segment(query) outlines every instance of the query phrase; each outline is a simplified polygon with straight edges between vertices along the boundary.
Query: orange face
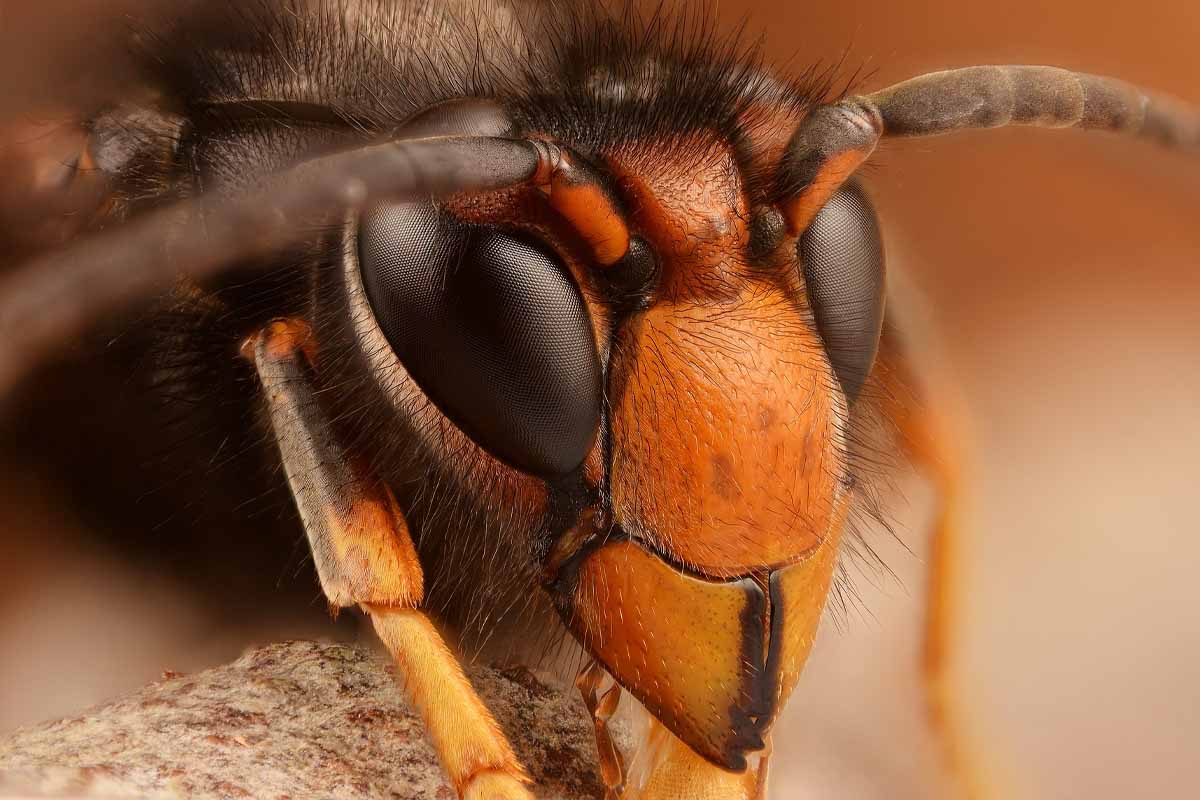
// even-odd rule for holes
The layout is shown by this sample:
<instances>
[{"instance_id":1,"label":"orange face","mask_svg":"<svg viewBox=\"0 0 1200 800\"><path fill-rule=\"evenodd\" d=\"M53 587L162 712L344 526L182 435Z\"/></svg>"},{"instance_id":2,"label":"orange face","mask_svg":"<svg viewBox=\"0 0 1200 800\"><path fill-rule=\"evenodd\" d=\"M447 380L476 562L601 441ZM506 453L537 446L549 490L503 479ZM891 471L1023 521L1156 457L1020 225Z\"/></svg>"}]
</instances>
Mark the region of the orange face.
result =
<instances>
[{"instance_id":1,"label":"orange face","mask_svg":"<svg viewBox=\"0 0 1200 800\"><path fill-rule=\"evenodd\" d=\"M626 325L612 360L610 387L613 408L612 499L615 521L630 533L689 569L716 578L739 577L789 564L810 552L825 539L844 468L833 378L818 333L804 323L803 287L774 275L757 274L746 258L749 212L731 157L725 157L698 175L683 176L672 170L644 171L629 180L642 229L663 262L662 298Z\"/></svg>"},{"instance_id":2,"label":"orange face","mask_svg":"<svg viewBox=\"0 0 1200 800\"><path fill-rule=\"evenodd\" d=\"M743 770L765 740L807 657L827 595L849 496L848 391L828 334L828 307L816 307L807 258L811 220L796 217L794 199L776 197L790 175L784 151L799 121L792 112L760 108L746 114L738 147L706 128L665 142L651 137L621 141L583 154L548 134L531 134L539 165L530 184L451 198L445 208L458 224L475 225L486 242L511 227L529 234L570 272L586 313L572 312L572 348L507 372L541 374L541 365L595 343L583 400L598 400L587 436L571 436L571 458L522 464L522 452L491 443L490 456L458 425L439 426L440 451L477 454L447 462L466 485L491 485L495 507L521 512L499 498L504 486L543 502L544 517L530 521L536 566L549 596L572 633L620 684L695 753L729 770ZM419 242L447 235L429 206L408 206L372 221L370 237ZM424 363L403 322L423 312L404 295L393 320L395 345L363 348L420 367L434 390L454 372ZM820 210L845 177L840 160L834 174L820 174L803 208ZM572 402L533 416L539 424L526 438L572 417ZM478 434L494 419L464 406L454 413ZM412 258L412 274L424 274L450 245ZM496 393L494 382L471 392L443 390L443 403ZM521 317L543 320L557 312L552 298L521 311ZM811 264L828 267L828 249L841 250L841 227ZM488 320L496 295L484 292L472 309ZM563 331L550 326L537 339L552 352ZM461 271L472 291L487 270ZM530 248L529 240L509 237L507 247ZM491 465L491 471L466 473L471 463ZM871 357L878 329L867 329ZM532 258L517 272L531 276ZM562 372L580 374L574 360ZM529 481L523 467L544 479ZM494 339L489 327L477 341Z\"/></svg>"},{"instance_id":3,"label":"orange face","mask_svg":"<svg viewBox=\"0 0 1200 800\"><path fill-rule=\"evenodd\" d=\"M751 204L732 153L705 141L691 151L707 154L688 165L674 164L635 144L607 157L630 213L629 227L652 247L660 261L660 282L648 306L622 321L613 337L606 388L610 407L607 482L610 516L586 515L566 539L581 550L562 559L550 586L570 628L600 662L664 724L701 755L726 768L744 769L747 754L759 748L807 656L828 588L847 501L846 404L808 309L801 274L794 261L796 237L785 237L774 254L756 260L749 255Z\"/></svg>"}]
</instances>

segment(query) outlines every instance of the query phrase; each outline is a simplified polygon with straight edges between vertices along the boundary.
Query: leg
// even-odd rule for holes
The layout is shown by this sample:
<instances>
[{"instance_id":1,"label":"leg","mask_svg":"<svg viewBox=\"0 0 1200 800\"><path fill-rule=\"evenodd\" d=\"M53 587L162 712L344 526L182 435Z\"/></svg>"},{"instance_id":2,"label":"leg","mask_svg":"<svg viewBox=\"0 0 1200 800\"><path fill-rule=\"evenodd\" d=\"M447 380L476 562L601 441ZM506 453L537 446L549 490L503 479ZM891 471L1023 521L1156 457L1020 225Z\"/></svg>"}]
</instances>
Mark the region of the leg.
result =
<instances>
[{"instance_id":1,"label":"leg","mask_svg":"<svg viewBox=\"0 0 1200 800\"><path fill-rule=\"evenodd\" d=\"M366 604L377 633L397 662L415 706L419 707L443 766L466 800L503 800L531 797L519 784L527 778L491 715L476 694L457 661L427 617L417 609Z\"/></svg>"},{"instance_id":2,"label":"leg","mask_svg":"<svg viewBox=\"0 0 1200 800\"><path fill-rule=\"evenodd\" d=\"M959 520L962 487L963 457L958 449L962 440L954 422L961 414L942 415L928 407L911 365L892 331L881 344L880 367L885 393L883 410L894 426L901 448L915 469L929 477L935 492L935 507L930 543L922 665L926 707L931 728L938 741L948 770L963 796L976 800L989 796L981 772L979 758L968 734L963 713L955 701L955 664L953 656L954 636L962 623L956 612L964 590L960 573ZM949 394L943 401L955 406L953 394Z\"/></svg>"},{"instance_id":3,"label":"leg","mask_svg":"<svg viewBox=\"0 0 1200 800\"><path fill-rule=\"evenodd\" d=\"M593 718L602 776L606 787L605 800L766 800L767 749L744 773L732 773L713 765L699 756L646 712L648 727L644 740L633 757L633 771L628 768L608 729L608 723L615 712L621 695L621 687L614 682L606 691L600 692L609 676L599 664L593 662L581 671L576 683Z\"/></svg>"},{"instance_id":4,"label":"leg","mask_svg":"<svg viewBox=\"0 0 1200 800\"><path fill-rule=\"evenodd\" d=\"M598 663L593 661L579 673L576 684L593 719L602 779L606 787L605 800L620 800L625 789L626 769L623 757L609 733L608 724L616 710L621 696L621 688L614 681L609 689L601 694L600 689L608 675Z\"/></svg>"},{"instance_id":5,"label":"leg","mask_svg":"<svg viewBox=\"0 0 1200 800\"><path fill-rule=\"evenodd\" d=\"M433 624L417 607L423 598L422 571L404 518L390 490L340 446L319 405L309 363L311 342L307 326L295 320L274 322L246 344L245 351L258 370L289 483L305 525L324 592L334 609L358 605L370 614L378 635L395 659L415 707L419 710L442 764L461 797L470 800L533 800L522 784L529 780L515 755Z\"/></svg>"}]
</instances>

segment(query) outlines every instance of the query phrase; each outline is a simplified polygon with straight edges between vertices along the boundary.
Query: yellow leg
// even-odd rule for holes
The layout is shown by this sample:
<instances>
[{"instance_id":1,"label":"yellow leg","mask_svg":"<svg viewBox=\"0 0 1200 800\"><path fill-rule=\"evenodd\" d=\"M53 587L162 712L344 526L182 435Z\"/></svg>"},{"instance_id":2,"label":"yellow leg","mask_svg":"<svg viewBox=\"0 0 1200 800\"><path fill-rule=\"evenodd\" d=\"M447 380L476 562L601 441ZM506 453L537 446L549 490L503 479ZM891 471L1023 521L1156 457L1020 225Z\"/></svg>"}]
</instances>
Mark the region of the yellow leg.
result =
<instances>
[{"instance_id":1,"label":"yellow leg","mask_svg":"<svg viewBox=\"0 0 1200 800\"><path fill-rule=\"evenodd\" d=\"M462 796L470 800L505 800L533 797L522 785L528 779L506 739L467 679L460 665L427 617L416 609L366 605L378 635L395 659L413 703L421 713L442 765Z\"/></svg>"},{"instance_id":2,"label":"yellow leg","mask_svg":"<svg viewBox=\"0 0 1200 800\"><path fill-rule=\"evenodd\" d=\"M598 662L591 662L577 677L576 684L593 719L597 747L602 779L606 787L605 800L619 800L625 791L626 769L623 757L612 738L608 727L612 716L616 711L621 695L621 688L614 682L605 692L600 691L608 676Z\"/></svg>"},{"instance_id":3,"label":"yellow leg","mask_svg":"<svg viewBox=\"0 0 1200 800\"><path fill-rule=\"evenodd\" d=\"M955 667L953 646L959 621L957 601L962 595L957 567L959 555L958 546L957 487L950 476L934 476L934 483L938 498L931 536L926 583L926 606L922 660L927 712L932 729L937 732L946 762L966 797L979 800L985 795L968 747L963 721L958 718L953 681Z\"/></svg>"},{"instance_id":4,"label":"yellow leg","mask_svg":"<svg viewBox=\"0 0 1200 800\"><path fill-rule=\"evenodd\" d=\"M982 761L967 730L965 715L956 697L955 637L962 623L958 613L965 588L961 577L960 526L963 462L962 447L963 435L954 423L962 414L939 414L925 404L912 368L895 339L885 336L880 355L885 398L883 409L895 427L900 445L915 469L929 477L935 492L935 508L930 540L922 660L926 710L931 729L938 742L947 771L963 797L978 800L993 796L982 776ZM942 404L957 406L956 395L945 390Z\"/></svg>"},{"instance_id":5,"label":"yellow leg","mask_svg":"<svg viewBox=\"0 0 1200 800\"><path fill-rule=\"evenodd\" d=\"M396 662L414 705L418 710L448 776L463 800L532 800L525 771L434 625L417 607L423 599L423 576L405 519L389 488L369 474L364 465L341 447L319 403L310 362L312 343L306 325L297 321L277 321L248 342L243 352L257 367L286 474L310 542L323 590L333 608L359 605L371 616L375 629Z\"/></svg>"}]
</instances>

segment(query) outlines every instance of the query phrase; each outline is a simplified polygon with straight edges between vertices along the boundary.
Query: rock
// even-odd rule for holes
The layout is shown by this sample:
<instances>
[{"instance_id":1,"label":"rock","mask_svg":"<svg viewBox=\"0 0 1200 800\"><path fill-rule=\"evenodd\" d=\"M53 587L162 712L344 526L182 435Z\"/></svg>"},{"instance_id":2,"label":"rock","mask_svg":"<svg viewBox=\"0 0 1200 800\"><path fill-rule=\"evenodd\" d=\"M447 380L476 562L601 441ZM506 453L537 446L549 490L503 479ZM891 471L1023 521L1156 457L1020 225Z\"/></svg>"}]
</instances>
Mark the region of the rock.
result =
<instances>
[{"instance_id":1,"label":"rock","mask_svg":"<svg viewBox=\"0 0 1200 800\"><path fill-rule=\"evenodd\" d=\"M234 663L189 676L164 675L164 680L84 715L18 731L0 740L0 798L48 797L163 798L251 798L273 800L289 798L454 800L455 793L444 777L417 713L409 706L388 661L367 649L331 643L289 642L253 650ZM477 667L468 671L484 702L492 709L535 781L535 795L546 800L598 800L603 796L591 723L578 695L524 669Z\"/></svg>"}]
</instances>

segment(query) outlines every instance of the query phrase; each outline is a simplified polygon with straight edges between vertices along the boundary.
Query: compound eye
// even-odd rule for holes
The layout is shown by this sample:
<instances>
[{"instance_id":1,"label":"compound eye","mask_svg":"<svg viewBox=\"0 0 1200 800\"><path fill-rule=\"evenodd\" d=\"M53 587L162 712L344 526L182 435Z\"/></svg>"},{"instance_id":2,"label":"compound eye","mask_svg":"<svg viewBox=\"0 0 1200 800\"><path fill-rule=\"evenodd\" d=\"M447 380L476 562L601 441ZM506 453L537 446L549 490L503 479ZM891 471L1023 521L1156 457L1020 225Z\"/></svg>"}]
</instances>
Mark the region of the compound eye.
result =
<instances>
[{"instance_id":1,"label":"compound eye","mask_svg":"<svg viewBox=\"0 0 1200 800\"><path fill-rule=\"evenodd\" d=\"M438 408L479 445L518 470L547 478L570 473L582 463L593 443L600 419L601 375L592 326L581 293L557 255L531 236L462 224L425 202L382 207L364 216L359 233L360 268L367 297L380 328L406 370Z\"/></svg>"},{"instance_id":2,"label":"compound eye","mask_svg":"<svg viewBox=\"0 0 1200 800\"><path fill-rule=\"evenodd\" d=\"M833 368L849 400L856 398L872 367L878 347L885 306L885 275L884 252L877 218L873 205L861 187L852 181L835 193L801 237L798 249L811 306Z\"/></svg>"}]
</instances>

